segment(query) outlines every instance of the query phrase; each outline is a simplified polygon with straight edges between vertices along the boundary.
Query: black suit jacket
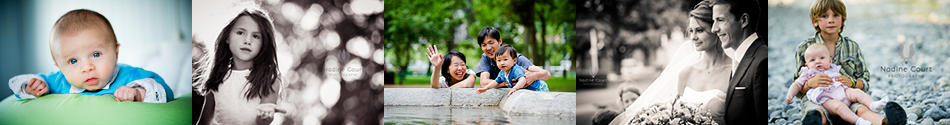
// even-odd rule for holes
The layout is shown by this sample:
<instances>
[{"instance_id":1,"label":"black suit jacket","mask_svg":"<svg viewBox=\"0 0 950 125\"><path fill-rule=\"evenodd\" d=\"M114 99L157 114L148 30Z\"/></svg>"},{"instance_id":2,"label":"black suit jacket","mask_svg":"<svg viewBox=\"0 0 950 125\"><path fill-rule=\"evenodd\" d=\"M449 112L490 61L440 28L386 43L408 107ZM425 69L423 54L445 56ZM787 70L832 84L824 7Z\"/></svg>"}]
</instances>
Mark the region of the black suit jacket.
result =
<instances>
[{"instance_id":1,"label":"black suit jacket","mask_svg":"<svg viewBox=\"0 0 950 125\"><path fill-rule=\"evenodd\" d=\"M727 93L726 106L726 112L725 116L727 125L763 125L767 124L768 115L767 112L767 71L768 65L767 56L767 46L761 37L753 42L740 61L734 74L730 80L729 88Z\"/></svg>"}]
</instances>

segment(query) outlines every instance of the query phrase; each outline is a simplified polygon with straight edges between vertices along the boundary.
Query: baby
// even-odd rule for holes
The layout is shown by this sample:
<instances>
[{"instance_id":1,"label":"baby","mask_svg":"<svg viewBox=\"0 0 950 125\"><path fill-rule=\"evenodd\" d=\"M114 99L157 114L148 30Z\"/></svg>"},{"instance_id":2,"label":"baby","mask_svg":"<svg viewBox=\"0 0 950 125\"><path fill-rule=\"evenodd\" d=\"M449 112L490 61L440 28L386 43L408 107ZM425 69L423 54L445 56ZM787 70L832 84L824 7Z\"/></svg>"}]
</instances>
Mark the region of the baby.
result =
<instances>
[{"instance_id":1,"label":"baby","mask_svg":"<svg viewBox=\"0 0 950 125\"><path fill-rule=\"evenodd\" d=\"M116 64L119 45L109 21L102 15L94 11L83 9L68 11L54 23L49 42L51 54L55 64L61 71L44 74L27 74L15 76L9 80L10 87L18 98L22 100L36 98L48 94L114 95L116 101L130 101L154 103L163 103L173 100L174 96L172 91L160 76L153 72L123 64Z\"/></svg>"},{"instance_id":2,"label":"baby","mask_svg":"<svg viewBox=\"0 0 950 125\"><path fill-rule=\"evenodd\" d=\"M524 70L536 70L534 69L526 69L514 64L517 62L517 58L514 58L517 54L516 50L511 46L506 44L500 47L496 50L494 54L496 57L494 58L498 67L498 68L502 70L498 75L495 80L491 82L486 86L477 90L479 94L491 88L495 88L499 83L504 84L508 84L508 86L512 86L506 96L507 97L517 90L522 88L527 89L534 91L540 91L547 92L549 91L547 85L544 81L540 80L535 81L531 85L527 85L526 80L522 80L525 78ZM528 67L531 68L538 68L536 67Z\"/></svg>"},{"instance_id":3,"label":"baby","mask_svg":"<svg viewBox=\"0 0 950 125\"><path fill-rule=\"evenodd\" d=\"M872 123L860 117L849 110L848 106L853 102L858 102L868 106L874 112L880 112L888 101L887 96L878 101L873 102L872 98L861 90L848 87L854 85L847 85L835 80L832 85L825 87L818 87L808 90L805 96L816 103L822 105L829 113L839 115L843 119L852 123L862 125L869 125ZM832 78L840 76L840 66L832 64L831 56L829 50L822 44L813 44L805 50L804 54L805 64L808 67L802 67L799 73L800 77L790 86L785 100L787 104L791 104L794 97L799 92L806 81L817 74L823 73ZM834 109L842 109L840 110L832 110Z\"/></svg>"}]
</instances>

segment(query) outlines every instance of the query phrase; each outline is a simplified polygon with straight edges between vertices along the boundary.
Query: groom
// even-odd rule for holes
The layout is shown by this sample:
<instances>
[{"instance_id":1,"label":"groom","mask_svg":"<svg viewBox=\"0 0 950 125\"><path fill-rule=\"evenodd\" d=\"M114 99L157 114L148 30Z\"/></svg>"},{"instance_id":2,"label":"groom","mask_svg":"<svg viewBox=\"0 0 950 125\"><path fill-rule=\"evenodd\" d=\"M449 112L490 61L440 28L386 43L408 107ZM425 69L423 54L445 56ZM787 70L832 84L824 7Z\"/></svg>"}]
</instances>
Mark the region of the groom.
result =
<instances>
[{"instance_id":1,"label":"groom","mask_svg":"<svg viewBox=\"0 0 950 125\"><path fill-rule=\"evenodd\" d=\"M715 0L713 6L713 18L714 22L712 30L719 37L722 42L722 46L728 56L733 59L732 73L726 99L725 118L727 125L767 124L767 83L766 79L767 75L767 47L764 40L758 38L758 36L754 31L758 21L757 19L759 10L755 1L737 0Z\"/></svg>"}]
</instances>

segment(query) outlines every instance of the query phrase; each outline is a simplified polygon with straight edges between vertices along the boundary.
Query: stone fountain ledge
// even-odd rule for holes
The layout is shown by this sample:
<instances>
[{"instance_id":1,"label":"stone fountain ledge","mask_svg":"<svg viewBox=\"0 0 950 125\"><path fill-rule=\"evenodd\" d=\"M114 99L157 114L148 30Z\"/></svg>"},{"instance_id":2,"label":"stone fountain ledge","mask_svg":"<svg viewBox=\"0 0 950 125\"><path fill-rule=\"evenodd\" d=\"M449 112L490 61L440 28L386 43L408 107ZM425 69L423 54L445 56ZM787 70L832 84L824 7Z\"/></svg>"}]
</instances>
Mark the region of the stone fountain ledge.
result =
<instances>
[{"instance_id":1,"label":"stone fountain ledge","mask_svg":"<svg viewBox=\"0 0 950 125\"><path fill-rule=\"evenodd\" d=\"M504 97L510 89L508 88L491 89L481 94L476 93L477 88L386 88L384 91L384 105L387 106L498 106L504 111L511 115L550 115L566 117L574 117L576 114L576 93L566 92L539 92L527 90L520 90L515 92L508 98Z\"/></svg>"}]
</instances>

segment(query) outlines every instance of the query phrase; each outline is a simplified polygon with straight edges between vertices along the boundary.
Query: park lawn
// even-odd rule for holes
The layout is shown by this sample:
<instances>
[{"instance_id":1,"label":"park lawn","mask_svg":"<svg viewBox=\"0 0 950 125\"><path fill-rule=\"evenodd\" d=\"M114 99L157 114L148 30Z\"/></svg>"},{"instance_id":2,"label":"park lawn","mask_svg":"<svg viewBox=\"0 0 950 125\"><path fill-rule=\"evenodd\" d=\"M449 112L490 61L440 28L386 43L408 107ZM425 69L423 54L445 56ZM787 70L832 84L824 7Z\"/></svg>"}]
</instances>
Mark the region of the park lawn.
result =
<instances>
[{"instance_id":1,"label":"park lawn","mask_svg":"<svg viewBox=\"0 0 950 125\"><path fill-rule=\"evenodd\" d=\"M430 83L430 77L432 76L419 76L407 75L405 81L403 81L403 85L429 85ZM395 80L396 80L394 83L398 84L399 77L396 77Z\"/></svg>"},{"instance_id":2,"label":"park lawn","mask_svg":"<svg viewBox=\"0 0 950 125\"><path fill-rule=\"evenodd\" d=\"M553 77L545 81L548 85L549 90L555 92L576 92L576 76L572 74L573 75L567 75L570 77ZM414 76L410 75L406 76L406 80L402 82L405 85L428 85L430 80L428 79L432 76ZM476 78L476 84L480 81ZM398 84L398 77L394 79L396 79ZM480 85L475 85L477 87ZM479 77L474 77L477 78Z\"/></svg>"}]
</instances>

